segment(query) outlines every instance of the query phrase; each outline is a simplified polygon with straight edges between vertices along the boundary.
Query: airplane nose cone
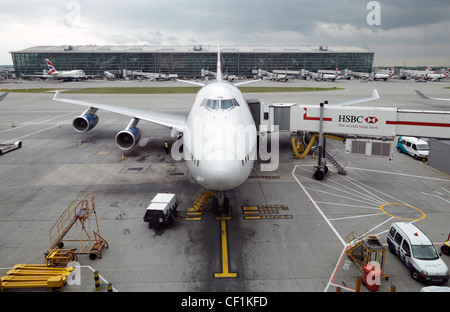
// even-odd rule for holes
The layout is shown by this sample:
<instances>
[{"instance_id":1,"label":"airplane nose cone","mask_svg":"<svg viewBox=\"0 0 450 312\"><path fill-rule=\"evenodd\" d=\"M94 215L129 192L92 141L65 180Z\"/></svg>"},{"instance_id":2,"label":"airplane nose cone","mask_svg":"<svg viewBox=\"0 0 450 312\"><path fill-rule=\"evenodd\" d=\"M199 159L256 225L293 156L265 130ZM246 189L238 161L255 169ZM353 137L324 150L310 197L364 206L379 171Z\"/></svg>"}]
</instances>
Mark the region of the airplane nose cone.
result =
<instances>
[{"instance_id":1,"label":"airplane nose cone","mask_svg":"<svg viewBox=\"0 0 450 312\"><path fill-rule=\"evenodd\" d=\"M207 155L200 163L202 182L203 186L209 189L219 191L223 191L232 189L240 185L243 181L241 177L241 161L237 159L234 154L225 150L215 150Z\"/></svg>"}]
</instances>

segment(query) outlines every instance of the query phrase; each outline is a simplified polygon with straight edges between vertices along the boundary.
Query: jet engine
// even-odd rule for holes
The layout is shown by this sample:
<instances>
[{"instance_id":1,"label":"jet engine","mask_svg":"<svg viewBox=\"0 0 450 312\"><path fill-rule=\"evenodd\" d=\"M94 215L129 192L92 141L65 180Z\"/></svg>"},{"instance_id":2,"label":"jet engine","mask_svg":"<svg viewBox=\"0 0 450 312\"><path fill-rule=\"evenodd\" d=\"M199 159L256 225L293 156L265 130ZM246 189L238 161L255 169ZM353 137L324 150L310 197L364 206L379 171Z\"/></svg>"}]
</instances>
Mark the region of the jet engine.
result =
<instances>
[{"instance_id":1,"label":"jet engine","mask_svg":"<svg viewBox=\"0 0 450 312\"><path fill-rule=\"evenodd\" d=\"M96 113L98 109L93 107L89 107L88 109L79 116L74 119L72 123L74 129L78 132L85 132L90 130L94 128L97 124L99 120L99 117L94 113Z\"/></svg>"},{"instance_id":2,"label":"jet engine","mask_svg":"<svg viewBox=\"0 0 450 312\"><path fill-rule=\"evenodd\" d=\"M74 129L78 132L85 132L90 130L94 128L97 124L99 120L98 116L94 114L85 114L80 116L79 116L74 119L72 124Z\"/></svg>"},{"instance_id":3,"label":"jet engine","mask_svg":"<svg viewBox=\"0 0 450 312\"><path fill-rule=\"evenodd\" d=\"M123 150L128 150L132 148L139 142L141 134L141 130L138 128L136 126L139 120L140 119L133 118L133 119L127 127L127 128L121 131L117 134L115 139L116 143L117 146Z\"/></svg>"}]
</instances>

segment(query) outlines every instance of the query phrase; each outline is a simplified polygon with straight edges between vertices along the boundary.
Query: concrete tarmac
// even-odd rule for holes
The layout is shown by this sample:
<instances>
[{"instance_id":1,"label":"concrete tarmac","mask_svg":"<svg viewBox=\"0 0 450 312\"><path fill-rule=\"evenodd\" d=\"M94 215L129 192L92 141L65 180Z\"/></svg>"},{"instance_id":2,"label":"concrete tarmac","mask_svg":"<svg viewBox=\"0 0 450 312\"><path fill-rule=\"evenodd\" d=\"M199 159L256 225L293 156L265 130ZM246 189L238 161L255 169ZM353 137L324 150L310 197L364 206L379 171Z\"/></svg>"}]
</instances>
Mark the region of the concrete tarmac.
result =
<instances>
[{"instance_id":1,"label":"concrete tarmac","mask_svg":"<svg viewBox=\"0 0 450 312\"><path fill-rule=\"evenodd\" d=\"M295 160L288 134L280 134L280 164L275 172L260 171L260 163L255 164L254 173L244 184L229 193L233 212L225 219L206 210L198 220L190 220L187 213L203 189L191 179L184 161L176 161L164 153L163 142L175 143L167 128L140 121L142 135L140 147L124 153L114 143L115 134L127 126L131 118L99 110L100 123L92 131L80 134L73 130L70 122L84 110L78 106L52 101L53 93L11 93L0 101L0 143L23 140L22 148L0 156L0 252L0 274L4 275L17 263L45 263L44 253L50 246L49 231L64 209L80 194L94 194L100 233L110 247L101 251L102 257L91 261L87 255L79 255L79 278L65 287L68 292L94 292L93 271L99 270L103 292L109 282L117 292L334 292L338 286L345 291L355 291L356 276L363 274L354 262L349 262L345 254L347 236L353 232L357 235L367 232L380 236L381 243L386 244L386 232L393 221L413 220L437 245L445 241L449 233L450 176L404 154L395 153L392 160L362 156L344 155L348 163L346 175L339 175L333 167L327 178L320 182L312 179L312 170L317 160L310 156ZM370 96L375 87L382 99L360 105L450 111L450 101L426 101L413 92L416 88L433 97L450 97L449 81L421 83L392 80L385 82L336 81L330 82L290 81L286 83L265 81L255 84L265 86L337 86L346 90L298 93L247 93L245 97L275 103L318 104L323 101L336 102ZM168 95L110 95L62 94L63 97L185 115L194 99L194 94ZM179 220L165 229L151 230L142 218L149 203L156 194L165 191L176 193L179 203ZM387 292L393 284L398 292L416 292L426 285L412 280L406 267L393 255L387 251L385 269L390 279L381 281L380 292ZM179 82L158 82L85 81L81 82L27 82L1 85L1 89L51 87L74 88L108 86L176 86ZM80 236L81 226L77 225L70 230L71 235ZM333 141L333 147L343 153L344 145ZM450 257L444 255L443 259L450 268ZM63 248L80 248L68 245Z\"/></svg>"}]
</instances>

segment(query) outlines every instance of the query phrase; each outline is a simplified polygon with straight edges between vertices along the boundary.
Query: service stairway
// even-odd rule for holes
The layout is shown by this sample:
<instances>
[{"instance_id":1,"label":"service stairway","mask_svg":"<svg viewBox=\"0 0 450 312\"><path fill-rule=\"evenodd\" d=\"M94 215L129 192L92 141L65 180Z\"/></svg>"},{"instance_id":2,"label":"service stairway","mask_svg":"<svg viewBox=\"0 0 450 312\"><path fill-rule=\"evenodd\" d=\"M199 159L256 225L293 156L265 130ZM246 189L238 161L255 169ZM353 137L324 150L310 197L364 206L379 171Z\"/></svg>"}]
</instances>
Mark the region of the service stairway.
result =
<instances>
[{"instance_id":1,"label":"service stairway","mask_svg":"<svg viewBox=\"0 0 450 312\"><path fill-rule=\"evenodd\" d=\"M100 250L104 247L108 248L108 244L100 235L98 221L95 207L94 194L88 194L86 195L78 195L75 200L71 202L58 219L49 232L50 240L50 249L46 252L48 253L57 248L61 248L64 246L64 242L78 242L79 244L75 254L89 254L90 259L95 259L98 254L101 258ZM81 224L81 235L74 238L67 238L69 232L76 223Z\"/></svg>"}]
</instances>

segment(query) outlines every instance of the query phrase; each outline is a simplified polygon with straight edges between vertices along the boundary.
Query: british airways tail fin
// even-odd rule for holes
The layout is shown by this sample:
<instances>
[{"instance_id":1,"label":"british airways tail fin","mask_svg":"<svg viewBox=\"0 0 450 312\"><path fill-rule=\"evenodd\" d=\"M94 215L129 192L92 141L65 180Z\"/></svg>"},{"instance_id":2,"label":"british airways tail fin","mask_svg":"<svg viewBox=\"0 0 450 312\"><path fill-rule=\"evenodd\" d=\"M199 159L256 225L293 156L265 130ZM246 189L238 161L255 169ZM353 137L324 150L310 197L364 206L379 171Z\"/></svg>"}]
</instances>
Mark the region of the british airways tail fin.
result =
<instances>
[{"instance_id":1,"label":"british airways tail fin","mask_svg":"<svg viewBox=\"0 0 450 312\"><path fill-rule=\"evenodd\" d=\"M52 64L48 59L46 59L46 63L48 67L48 74L51 75L56 72L56 70L54 66Z\"/></svg>"}]
</instances>

